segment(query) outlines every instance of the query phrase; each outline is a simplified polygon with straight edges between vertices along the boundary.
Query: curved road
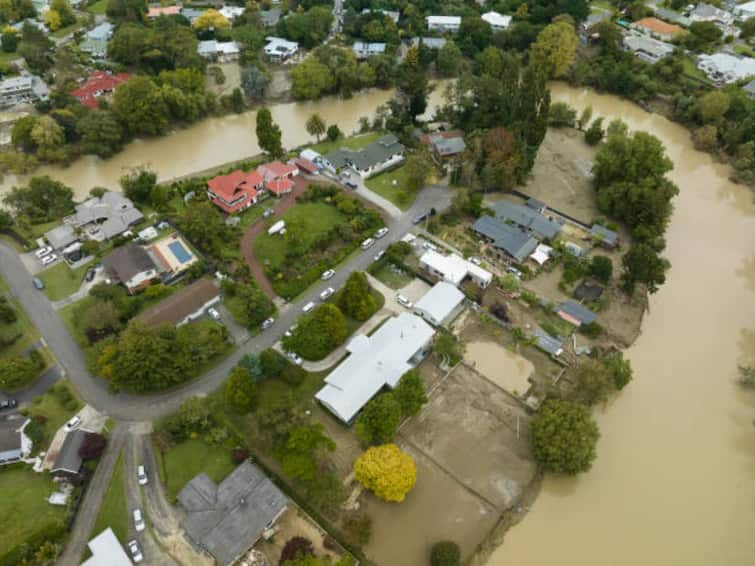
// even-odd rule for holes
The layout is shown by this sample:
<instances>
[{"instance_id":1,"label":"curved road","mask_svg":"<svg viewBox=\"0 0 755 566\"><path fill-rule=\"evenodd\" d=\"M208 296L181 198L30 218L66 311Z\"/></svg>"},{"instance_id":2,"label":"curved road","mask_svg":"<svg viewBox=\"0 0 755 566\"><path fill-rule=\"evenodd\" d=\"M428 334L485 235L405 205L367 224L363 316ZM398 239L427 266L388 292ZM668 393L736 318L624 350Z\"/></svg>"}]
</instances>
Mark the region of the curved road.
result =
<instances>
[{"instance_id":1,"label":"curved road","mask_svg":"<svg viewBox=\"0 0 755 566\"><path fill-rule=\"evenodd\" d=\"M106 382L91 375L87 369L84 353L73 339L49 300L31 284L31 277L15 251L0 241L0 272L7 282L13 295L20 301L31 320L45 339L69 378L83 399L100 412L118 420L137 422L150 421L176 410L180 404L194 396L205 396L218 388L243 355L249 352L257 352L272 346L301 313L301 307L309 301L317 302L319 293L327 286L337 288L343 285L351 271L366 271L376 253L402 237L413 228L413 218L433 207L438 211L445 210L451 202L451 192L445 186L430 186L421 191L410 209L397 218L391 218L388 223L389 234L375 243L370 249L357 255L337 268L335 276L329 281L315 285L296 301L282 308L273 327L248 341L206 374L179 388L158 394L138 395L110 392Z\"/></svg>"}]
</instances>

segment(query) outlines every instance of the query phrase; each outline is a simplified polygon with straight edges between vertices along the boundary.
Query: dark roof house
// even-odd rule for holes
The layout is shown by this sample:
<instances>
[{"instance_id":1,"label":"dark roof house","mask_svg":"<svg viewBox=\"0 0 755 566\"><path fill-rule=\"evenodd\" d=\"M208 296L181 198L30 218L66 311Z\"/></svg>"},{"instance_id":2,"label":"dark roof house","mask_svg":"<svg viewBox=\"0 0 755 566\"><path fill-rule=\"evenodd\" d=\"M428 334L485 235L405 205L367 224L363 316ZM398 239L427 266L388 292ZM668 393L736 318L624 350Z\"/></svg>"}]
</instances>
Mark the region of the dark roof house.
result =
<instances>
[{"instance_id":1,"label":"dark roof house","mask_svg":"<svg viewBox=\"0 0 755 566\"><path fill-rule=\"evenodd\" d=\"M507 200L501 200L492 205L495 215L500 219L516 224L530 233L535 237L541 240L546 239L553 239L559 232L561 228L561 223L545 216L540 212L530 207L513 203Z\"/></svg>"},{"instance_id":2,"label":"dark roof house","mask_svg":"<svg viewBox=\"0 0 755 566\"><path fill-rule=\"evenodd\" d=\"M127 245L117 248L102 260L103 265L109 277L113 280L125 284L129 289L133 288L144 280L157 276L157 272L156 267L152 259L145 249L138 245L134 244L127 244Z\"/></svg>"},{"instance_id":3,"label":"dark roof house","mask_svg":"<svg viewBox=\"0 0 755 566\"><path fill-rule=\"evenodd\" d=\"M166 298L157 304L138 315L136 319L144 323L148 326L156 326L163 323L170 323L174 325L179 325L196 317L200 314L209 306L217 301L219 296L219 289L209 279L200 279Z\"/></svg>"},{"instance_id":4,"label":"dark roof house","mask_svg":"<svg viewBox=\"0 0 755 566\"><path fill-rule=\"evenodd\" d=\"M286 509L289 500L259 468L247 460L240 465L218 485L205 474L196 475L179 493L177 497L179 504L186 513L181 524L189 541L197 548L211 554L219 566L231 564L260 538L265 529L269 528Z\"/></svg>"},{"instance_id":5,"label":"dark roof house","mask_svg":"<svg viewBox=\"0 0 755 566\"><path fill-rule=\"evenodd\" d=\"M7 418L0 420L0 465L8 464L19 461L24 455L23 429L29 421L28 419L17 419Z\"/></svg>"},{"instance_id":6,"label":"dark roof house","mask_svg":"<svg viewBox=\"0 0 755 566\"><path fill-rule=\"evenodd\" d=\"M388 134L359 150L353 150L346 148L340 148L329 153L323 157L336 169L340 169L351 166L363 175L368 175L379 171L388 166L401 160L405 148L393 134Z\"/></svg>"},{"instance_id":7,"label":"dark roof house","mask_svg":"<svg viewBox=\"0 0 755 566\"><path fill-rule=\"evenodd\" d=\"M591 235L602 244L606 247L613 248L619 244L619 235L615 232L606 228L599 224L593 224L591 228Z\"/></svg>"},{"instance_id":8,"label":"dark roof house","mask_svg":"<svg viewBox=\"0 0 755 566\"><path fill-rule=\"evenodd\" d=\"M577 299L581 301L593 302L601 296L604 290L602 286L596 283L585 280L575 289L574 294Z\"/></svg>"},{"instance_id":9,"label":"dark roof house","mask_svg":"<svg viewBox=\"0 0 755 566\"><path fill-rule=\"evenodd\" d=\"M473 231L492 241L495 247L505 252L512 257L518 262L524 261L537 247L538 241L528 233L517 227L505 223L498 219L486 215L479 218L471 227Z\"/></svg>"},{"instance_id":10,"label":"dark roof house","mask_svg":"<svg viewBox=\"0 0 755 566\"><path fill-rule=\"evenodd\" d=\"M57 456L51 469L52 475L75 476L79 474L83 461L79 454L79 451L85 439L89 433L81 429L78 429L68 432Z\"/></svg>"},{"instance_id":11,"label":"dark roof house","mask_svg":"<svg viewBox=\"0 0 755 566\"><path fill-rule=\"evenodd\" d=\"M563 319L579 327L583 324L589 324L595 321L597 317L595 313L582 305L570 300L566 300L553 310Z\"/></svg>"}]
</instances>

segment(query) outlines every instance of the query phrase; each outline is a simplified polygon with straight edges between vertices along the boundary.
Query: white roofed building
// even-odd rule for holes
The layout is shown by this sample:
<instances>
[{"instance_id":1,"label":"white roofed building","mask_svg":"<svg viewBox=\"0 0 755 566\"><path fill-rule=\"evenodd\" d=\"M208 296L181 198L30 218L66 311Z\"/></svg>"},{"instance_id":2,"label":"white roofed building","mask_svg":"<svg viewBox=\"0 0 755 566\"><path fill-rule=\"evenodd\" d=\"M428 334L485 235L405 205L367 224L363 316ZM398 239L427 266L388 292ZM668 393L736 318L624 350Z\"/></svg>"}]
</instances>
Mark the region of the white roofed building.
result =
<instances>
[{"instance_id":1,"label":"white roofed building","mask_svg":"<svg viewBox=\"0 0 755 566\"><path fill-rule=\"evenodd\" d=\"M221 42L214 40L199 41L197 49L198 54L205 58L212 58L222 62L232 61L238 59L241 50L239 44L235 42Z\"/></svg>"},{"instance_id":2,"label":"white roofed building","mask_svg":"<svg viewBox=\"0 0 755 566\"><path fill-rule=\"evenodd\" d=\"M233 21L236 17L240 17L245 12L245 7L241 6L236 6L224 5L219 11L220 14L230 21Z\"/></svg>"},{"instance_id":3,"label":"white roofed building","mask_svg":"<svg viewBox=\"0 0 755 566\"><path fill-rule=\"evenodd\" d=\"M481 19L489 24L494 31L501 31L505 30L511 25L512 17L508 15L503 15L499 13L494 11L490 11L482 15Z\"/></svg>"},{"instance_id":4,"label":"white roofed building","mask_svg":"<svg viewBox=\"0 0 755 566\"><path fill-rule=\"evenodd\" d=\"M749 77L755 75L755 59L749 57L737 56L721 52L710 55L703 54L698 57L698 66L713 81L719 83L732 83Z\"/></svg>"},{"instance_id":5,"label":"white roofed building","mask_svg":"<svg viewBox=\"0 0 755 566\"><path fill-rule=\"evenodd\" d=\"M427 29L431 31L450 32L454 33L458 31L461 24L462 17L458 16L427 16L426 18Z\"/></svg>"},{"instance_id":6,"label":"white roofed building","mask_svg":"<svg viewBox=\"0 0 755 566\"><path fill-rule=\"evenodd\" d=\"M429 250L422 255L420 259L420 267L432 275L455 286L459 286L466 277L470 277L478 286L485 288L492 282L492 274L486 270L455 254L443 255L435 251Z\"/></svg>"},{"instance_id":7,"label":"white roofed building","mask_svg":"<svg viewBox=\"0 0 755 566\"><path fill-rule=\"evenodd\" d=\"M413 312L434 326L442 326L452 321L456 318L463 308L464 294L455 286L444 281L436 283L415 305Z\"/></svg>"},{"instance_id":8,"label":"white roofed building","mask_svg":"<svg viewBox=\"0 0 755 566\"><path fill-rule=\"evenodd\" d=\"M268 59L274 62L282 62L290 58L298 52L298 43L281 38L270 36L265 39L268 42L264 48L264 52Z\"/></svg>"},{"instance_id":9,"label":"white roofed building","mask_svg":"<svg viewBox=\"0 0 755 566\"><path fill-rule=\"evenodd\" d=\"M91 552L92 556L83 562L81 566L131 566L131 561L110 527L109 527L88 542L88 546Z\"/></svg>"},{"instance_id":10,"label":"white roofed building","mask_svg":"<svg viewBox=\"0 0 755 566\"><path fill-rule=\"evenodd\" d=\"M409 313L403 313L396 317L391 318L371 336L361 334L354 337L347 346L348 357L325 378L326 385L316 393L315 398L344 423L350 423L367 402L385 387L394 388L405 373L415 367L429 352L434 331L432 327L419 317Z\"/></svg>"}]
</instances>

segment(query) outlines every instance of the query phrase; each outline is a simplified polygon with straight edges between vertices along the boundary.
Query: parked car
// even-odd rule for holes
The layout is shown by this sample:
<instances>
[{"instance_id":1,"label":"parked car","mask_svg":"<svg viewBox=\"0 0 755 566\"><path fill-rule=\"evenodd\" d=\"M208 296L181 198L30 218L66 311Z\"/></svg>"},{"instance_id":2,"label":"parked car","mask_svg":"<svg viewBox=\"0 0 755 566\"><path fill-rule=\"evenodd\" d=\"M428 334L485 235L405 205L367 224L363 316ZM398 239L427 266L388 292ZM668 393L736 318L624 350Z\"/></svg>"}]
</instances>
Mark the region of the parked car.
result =
<instances>
[{"instance_id":1,"label":"parked car","mask_svg":"<svg viewBox=\"0 0 755 566\"><path fill-rule=\"evenodd\" d=\"M221 320L221 316L218 310L212 307L211 307L207 309L207 313L209 317L216 321L220 321Z\"/></svg>"},{"instance_id":2,"label":"parked car","mask_svg":"<svg viewBox=\"0 0 755 566\"><path fill-rule=\"evenodd\" d=\"M94 268L89 268L86 273L85 278L86 282L91 282L94 278L96 274L96 272Z\"/></svg>"},{"instance_id":3,"label":"parked car","mask_svg":"<svg viewBox=\"0 0 755 566\"><path fill-rule=\"evenodd\" d=\"M148 479L144 465L139 465L137 469L137 476L139 485L145 485L148 483Z\"/></svg>"},{"instance_id":4,"label":"parked car","mask_svg":"<svg viewBox=\"0 0 755 566\"><path fill-rule=\"evenodd\" d=\"M69 432L77 428L81 425L81 419L79 416L75 416L72 418L67 422L65 426L65 430Z\"/></svg>"},{"instance_id":5,"label":"parked car","mask_svg":"<svg viewBox=\"0 0 755 566\"><path fill-rule=\"evenodd\" d=\"M298 326L297 324L293 324L289 329L284 332L284 336L288 337L292 336L292 335L294 331Z\"/></svg>"},{"instance_id":6,"label":"parked car","mask_svg":"<svg viewBox=\"0 0 755 566\"><path fill-rule=\"evenodd\" d=\"M375 241L373 238L368 238L362 242L360 246L362 250L365 250L369 248L373 245L374 245Z\"/></svg>"},{"instance_id":7,"label":"parked car","mask_svg":"<svg viewBox=\"0 0 755 566\"><path fill-rule=\"evenodd\" d=\"M266 319L261 325L262 330L265 330L269 328L274 324L275 320L273 317Z\"/></svg>"},{"instance_id":8,"label":"parked car","mask_svg":"<svg viewBox=\"0 0 755 566\"><path fill-rule=\"evenodd\" d=\"M523 273L519 270L513 267L507 267L505 271L511 274L512 274L520 280L523 275Z\"/></svg>"},{"instance_id":9,"label":"parked car","mask_svg":"<svg viewBox=\"0 0 755 566\"><path fill-rule=\"evenodd\" d=\"M137 532L141 532L145 530L145 525L141 510L137 508L133 511L133 515L134 527Z\"/></svg>"},{"instance_id":10,"label":"parked car","mask_svg":"<svg viewBox=\"0 0 755 566\"><path fill-rule=\"evenodd\" d=\"M422 213L414 218L413 223L414 225L419 224L425 220L429 217L429 213L425 212L426 213Z\"/></svg>"},{"instance_id":11,"label":"parked car","mask_svg":"<svg viewBox=\"0 0 755 566\"><path fill-rule=\"evenodd\" d=\"M136 563L143 561L143 555L136 540L132 540L127 543L128 549L131 555L133 562Z\"/></svg>"},{"instance_id":12,"label":"parked car","mask_svg":"<svg viewBox=\"0 0 755 566\"><path fill-rule=\"evenodd\" d=\"M303 362L303 360L299 355L294 352L288 352L287 355L290 360L296 365L301 366Z\"/></svg>"},{"instance_id":13,"label":"parked car","mask_svg":"<svg viewBox=\"0 0 755 566\"><path fill-rule=\"evenodd\" d=\"M52 252L53 248L50 246L45 246L40 248L35 252L35 256L39 259L41 259L45 256Z\"/></svg>"},{"instance_id":14,"label":"parked car","mask_svg":"<svg viewBox=\"0 0 755 566\"><path fill-rule=\"evenodd\" d=\"M358 186L357 184L352 181L347 181L344 183L346 187L352 190L357 190Z\"/></svg>"},{"instance_id":15,"label":"parked car","mask_svg":"<svg viewBox=\"0 0 755 566\"><path fill-rule=\"evenodd\" d=\"M49 254L51 255L44 256L41 260L42 265L46 266L49 265L54 262L59 258L56 254Z\"/></svg>"},{"instance_id":16,"label":"parked car","mask_svg":"<svg viewBox=\"0 0 755 566\"><path fill-rule=\"evenodd\" d=\"M35 277L32 279L33 285L36 289L40 290L44 289L44 284L41 279Z\"/></svg>"},{"instance_id":17,"label":"parked car","mask_svg":"<svg viewBox=\"0 0 755 566\"><path fill-rule=\"evenodd\" d=\"M408 309L412 308L413 304L409 299L404 296L400 294L399 293L396 297L397 302L401 305Z\"/></svg>"},{"instance_id":18,"label":"parked car","mask_svg":"<svg viewBox=\"0 0 755 566\"><path fill-rule=\"evenodd\" d=\"M275 214L275 210L272 208L267 208L263 213L263 218L267 218Z\"/></svg>"},{"instance_id":19,"label":"parked car","mask_svg":"<svg viewBox=\"0 0 755 566\"><path fill-rule=\"evenodd\" d=\"M311 301L304 305L305 306L301 309L304 313L308 313L313 310L316 306L314 302Z\"/></svg>"},{"instance_id":20,"label":"parked car","mask_svg":"<svg viewBox=\"0 0 755 566\"><path fill-rule=\"evenodd\" d=\"M328 269L328 270L324 272L321 276L322 281L323 280L327 280L331 278L335 275L335 271L332 269Z\"/></svg>"},{"instance_id":21,"label":"parked car","mask_svg":"<svg viewBox=\"0 0 755 566\"><path fill-rule=\"evenodd\" d=\"M432 251L437 252L438 250L437 246L430 242L424 242L423 244L423 248L427 250L431 250Z\"/></svg>"},{"instance_id":22,"label":"parked car","mask_svg":"<svg viewBox=\"0 0 755 566\"><path fill-rule=\"evenodd\" d=\"M480 266L482 263L480 258L476 257L471 257L470 256L469 261L475 265Z\"/></svg>"},{"instance_id":23,"label":"parked car","mask_svg":"<svg viewBox=\"0 0 755 566\"><path fill-rule=\"evenodd\" d=\"M374 261L378 261L384 257L385 253L385 251L384 250L380 250L374 257Z\"/></svg>"},{"instance_id":24,"label":"parked car","mask_svg":"<svg viewBox=\"0 0 755 566\"><path fill-rule=\"evenodd\" d=\"M324 301L326 300L330 297L335 293L335 291L332 287L328 287L320 293L320 299Z\"/></svg>"},{"instance_id":25,"label":"parked car","mask_svg":"<svg viewBox=\"0 0 755 566\"><path fill-rule=\"evenodd\" d=\"M374 234L374 238L379 239L383 237L388 234L390 228L384 227L380 229Z\"/></svg>"},{"instance_id":26,"label":"parked car","mask_svg":"<svg viewBox=\"0 0 755 566\"><path fill-rule=\"evenodd\" d=\"M17 401L14 399L5 399L7 400L0 401L0 410L8 410L17 407Z\"/></svg>"}]
</instances>

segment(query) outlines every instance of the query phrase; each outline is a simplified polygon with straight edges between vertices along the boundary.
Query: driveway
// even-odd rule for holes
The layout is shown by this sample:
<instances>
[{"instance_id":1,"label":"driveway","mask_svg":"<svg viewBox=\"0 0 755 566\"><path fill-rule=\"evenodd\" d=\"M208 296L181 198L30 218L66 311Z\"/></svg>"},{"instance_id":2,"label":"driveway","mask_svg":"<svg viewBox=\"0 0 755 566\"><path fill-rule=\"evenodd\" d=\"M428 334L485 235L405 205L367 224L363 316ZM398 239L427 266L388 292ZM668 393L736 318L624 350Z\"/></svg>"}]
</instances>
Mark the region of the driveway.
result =
<instances>
[{"instance_id":1,"label":"driveway","mask_svg":"<svg viewBox=\"0 0 755 566\"><path fill-rule=\"evenodd\" d=\"M43 336L78 392L85 401L110 417L126 421L149 421L174 411L185 401L194 396L206 396L221 385L230 371L247 352L259 352L275 344L285 330L295 322L303 305L310 301L317 301L322 290L327 286L341 287L352 271L365 271L373 261L374 255L400 239L413 228L412 218L432 207L439 211L445 210L450 204L453 193L443 186L430 186L420 192L413 206L398 218L389 220L389 234L375 243L370 249L353 256L336 270L336 274L331 280L314 285L280 314L273 327L251 339L203 376L175 390L151 395L139 395L110 392L104 380L94 378L87 369L84 355L69 333L49 301L29 284L29 275L14 250L0 241L0 272L8 283L12 293L22 304L31 320Z\"/></svg>"}]
</instances>

